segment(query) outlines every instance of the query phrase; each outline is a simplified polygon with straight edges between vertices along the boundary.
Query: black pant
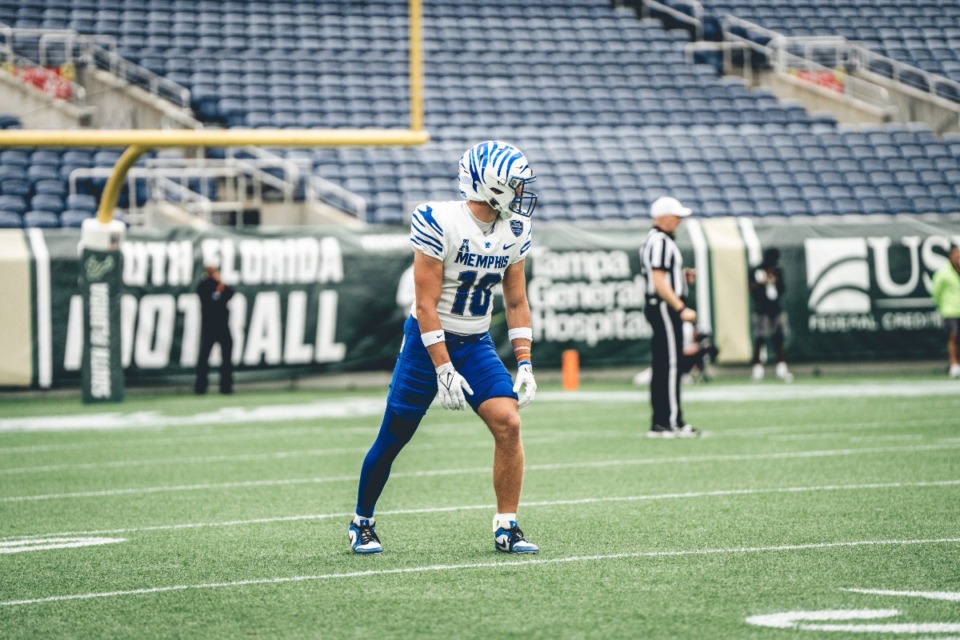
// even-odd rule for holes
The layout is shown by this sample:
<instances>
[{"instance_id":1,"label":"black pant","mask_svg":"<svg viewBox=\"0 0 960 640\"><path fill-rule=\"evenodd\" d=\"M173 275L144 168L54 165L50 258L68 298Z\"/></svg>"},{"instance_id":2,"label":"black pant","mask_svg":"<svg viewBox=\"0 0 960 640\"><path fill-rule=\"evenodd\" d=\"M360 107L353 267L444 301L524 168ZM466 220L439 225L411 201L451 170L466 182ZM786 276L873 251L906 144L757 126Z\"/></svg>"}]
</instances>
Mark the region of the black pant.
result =
<instances>
[{"instance_id":1,"label":"black pant","mask_svg":"<svg viewBox=\"0 0 960 640\"><path fill-rule=\"evenodd\" d=\"M653 330L651 346L652 354L652 376L650 386L651 405L653 410L652 425L663 427L684 427L680 402L680 369L682 354L682 324L679 314L662 302L658 304L647 304L644 310L645 315Z\"/></svg>"},{"instance_id":2,"label":"black pant","mask_svg":"<svg viewBox=\"0 0 960 640\"><path fill-rule=\"evenodd\" d=\"M229 329L217 331L204 329L201 333L201 340L199 356L197 364L195 390L197 394L206 393L208 384L209 358L214 344L220 344L221 349L222 361L220 368L220 393L233 393L233 369L232 360L233 342Z\"/></svg>"}]
</instances>

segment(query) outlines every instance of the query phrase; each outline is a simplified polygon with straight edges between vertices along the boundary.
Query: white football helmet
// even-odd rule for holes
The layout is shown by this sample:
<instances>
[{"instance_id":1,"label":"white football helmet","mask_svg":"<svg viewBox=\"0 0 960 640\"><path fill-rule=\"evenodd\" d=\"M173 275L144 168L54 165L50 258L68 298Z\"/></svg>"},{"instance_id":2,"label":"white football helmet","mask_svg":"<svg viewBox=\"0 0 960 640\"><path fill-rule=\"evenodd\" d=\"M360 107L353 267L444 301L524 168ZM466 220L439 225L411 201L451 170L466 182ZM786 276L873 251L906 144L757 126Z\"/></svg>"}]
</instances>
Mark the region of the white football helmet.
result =
<instances>
[{"instance_id":1,"label":"white football helmet","mask_svg":"<svg viewBox=\"0 0 960 640\"><path fill-rule=\"evenodd\" d=\"M538 195L526 189L526 185L533 182L536 178L523 153L513 145L500 141L486 141L476 145L464 153L460 161L459 170L459 182L461 194L469 200L485 202L494 208L502 219L510 219L514 213L529 218L535 207Z\"/></svg>"}]
</instances>

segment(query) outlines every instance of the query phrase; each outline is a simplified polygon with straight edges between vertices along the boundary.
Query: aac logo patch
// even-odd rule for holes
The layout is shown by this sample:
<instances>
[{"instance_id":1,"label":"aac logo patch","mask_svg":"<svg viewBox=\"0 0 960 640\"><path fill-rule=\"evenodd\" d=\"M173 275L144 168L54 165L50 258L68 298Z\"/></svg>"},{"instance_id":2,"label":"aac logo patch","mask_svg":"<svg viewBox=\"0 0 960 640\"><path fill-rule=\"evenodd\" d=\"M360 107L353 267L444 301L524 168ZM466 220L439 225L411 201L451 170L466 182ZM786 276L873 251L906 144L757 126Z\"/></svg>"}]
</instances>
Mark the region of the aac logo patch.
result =
<instances>
[{"instance_id":1,"label":"aac logo patch","mask_svg":"<svg viewBox=\"0 0 960 640\"><path fill-rule=\"evenodd\" d=\"M519 238L523 230L523 225L522 221L516 220L510 220L510 226L511 230L515 237Z\"/></svg>"}]
</instances>

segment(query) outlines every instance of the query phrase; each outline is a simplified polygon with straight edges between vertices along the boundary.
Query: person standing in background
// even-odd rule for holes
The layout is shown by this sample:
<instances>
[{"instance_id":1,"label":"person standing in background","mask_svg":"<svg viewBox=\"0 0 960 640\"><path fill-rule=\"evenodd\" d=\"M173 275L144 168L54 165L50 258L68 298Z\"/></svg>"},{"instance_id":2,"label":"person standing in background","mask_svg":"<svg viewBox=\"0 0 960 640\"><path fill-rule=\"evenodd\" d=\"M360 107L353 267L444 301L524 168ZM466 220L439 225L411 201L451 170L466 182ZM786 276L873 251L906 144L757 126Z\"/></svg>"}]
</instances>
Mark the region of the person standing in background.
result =
<instances>
[{"instance_id":1,"label":"person standing in background","mask_svg":"<svg viewBox=\"0 0 960 640\"><path fill-rule=\"evenodd\" d=\"M944 329L947 336L947 347L949 362L949 377L954 378L960 378L960 356L958 356L958 333L960 333L960 245L953 245L948 255L948 262L935 272L932 281L932 296L936 304L937 310L942 320Z\"/></svg>"},{"instance_id":2,"label":"person standing in background","mask_svg":"<svg viewBox=\"0 0 960 640\"><path fill-rule=\"evenodd\" d=\"M196 372L195 392L199 395L205 394L208 386L209 358L214 344L221 346L220 392L224 394L233 393L233 371L232 360L233 342L229 324L229 310L227 304L233 295L233 290L222 282L218 268L212 266L206 266L201 280L196 289L201 305L201 340Z\"/></svg>"},{"instance_id":3,"label":"person standing in background","mask_svg":"<svg viewBox=\"0 0 960 640\"><path fill-rule=\"evenodd\" d=\"M692 211L673 197L661 197L652 204L650 213L654 223L640 250L640 272L646 283L646 301L644 313L653 330L651 345L652 355L650 394L652 409L652 423L648 438L690 438L699 436L701 432L683 421L680 399L681 362L683 341L682 326L683 322L696 323L696 311L687 307L685 301L688 289L694 278L693 270L683 268L683 259L675 241L675 233L683 218L691 215Z\"/></svg>"},{"instance_id":4,"label":"person standing in background","mask_svg":"<svg viewBox=\"0 0 960 640\"><path fill-rule=\"evenodd\" d=\"M762 349L769 339L777 357L775 375L784 382L792 382L793 376L788 370L784 350L786 331L786 322L781 303L785 287L783 272L779 265L780 251L775 248L770 248L765 251L761 264L753 269L749 277L749 285L753 306L751 314L753 335L752 380L759 381L763 379L765 374L761 356Z\"/></svg>"}]
</instances>

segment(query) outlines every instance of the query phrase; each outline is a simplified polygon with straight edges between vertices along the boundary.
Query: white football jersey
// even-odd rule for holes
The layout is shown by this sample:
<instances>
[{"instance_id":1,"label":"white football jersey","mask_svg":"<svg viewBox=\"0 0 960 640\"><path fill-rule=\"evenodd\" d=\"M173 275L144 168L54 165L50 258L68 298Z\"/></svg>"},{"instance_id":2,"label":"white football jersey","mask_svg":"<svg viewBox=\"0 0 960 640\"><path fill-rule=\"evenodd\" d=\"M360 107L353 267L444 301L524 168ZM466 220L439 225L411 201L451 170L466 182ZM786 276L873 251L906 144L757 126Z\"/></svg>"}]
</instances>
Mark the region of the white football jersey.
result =
<instances>
[{"instance_id":1,"label":"white football jersey","mask_svg":"<svg viewBox=\"0 0 960 640\"><path fill-rule=\"evenodd\" d=\"M482 333L489 329L492 312L493 291L500 285L507 267L524 259L532 246L532 227L529 220L516 215L509 220L497 219L491 233L485 236L463 200L447 202L432 202L421 204L412 214L410 242L414 250L443 262L442 294L438 306L439 319L444 330L463 335ZM410 312L416 317L416 300Z\"/></svg>"}]
</instances>

